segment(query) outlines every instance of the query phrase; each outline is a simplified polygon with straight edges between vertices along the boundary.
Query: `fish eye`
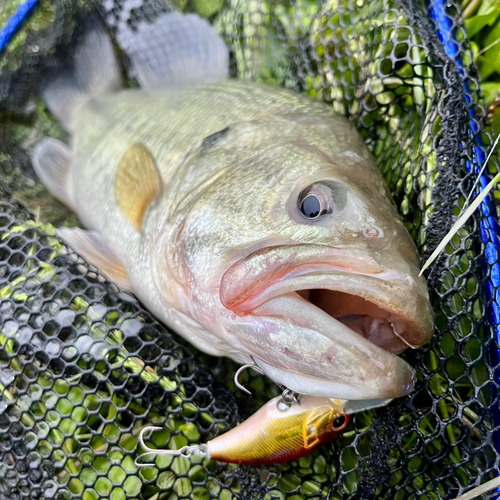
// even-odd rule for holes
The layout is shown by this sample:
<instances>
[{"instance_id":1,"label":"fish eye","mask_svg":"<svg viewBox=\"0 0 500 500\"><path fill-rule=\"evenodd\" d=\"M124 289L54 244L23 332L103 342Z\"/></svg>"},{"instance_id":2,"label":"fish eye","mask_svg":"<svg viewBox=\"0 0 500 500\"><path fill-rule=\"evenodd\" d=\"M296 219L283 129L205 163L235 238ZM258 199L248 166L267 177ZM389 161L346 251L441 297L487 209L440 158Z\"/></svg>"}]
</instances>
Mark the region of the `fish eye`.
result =
<instances>
[{"instance_id":1,"label":"fish eye","mask_svg":"<svg viewBox=\"0 0 500 500\"><path fill-rule=\"evenodd\" d=\"M318 182L309 186L300 193L298 199L298 207L305 218L312 220L317 219L327 214L331 214L336 204L335 202L336 194L339 189L339 185L337 183L329 182Z\"/></svg>"}]
</instances>

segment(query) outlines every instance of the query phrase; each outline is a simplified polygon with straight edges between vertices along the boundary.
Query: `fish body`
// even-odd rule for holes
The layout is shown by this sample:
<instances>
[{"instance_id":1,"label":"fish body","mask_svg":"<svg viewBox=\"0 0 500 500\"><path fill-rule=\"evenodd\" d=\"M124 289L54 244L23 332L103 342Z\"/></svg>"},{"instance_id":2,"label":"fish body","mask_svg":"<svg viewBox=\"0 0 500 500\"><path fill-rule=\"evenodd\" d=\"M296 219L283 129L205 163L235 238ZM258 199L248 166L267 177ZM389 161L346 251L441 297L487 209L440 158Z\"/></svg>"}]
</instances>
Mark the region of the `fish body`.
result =
<instances>
[{"instance_id":1,"label":"fish body","mask_svg":"<svg viewBox=\"0 0 500 500\"><path fill-rule=\"evenodd\" d=\"M327 106L287 90L248 82L230 81L222 74L214 78L213 67L199 53L219 54L218 41L190 46L192 58L200 62L183 67L169 59L143 63L150 55L136 54L135 64L143 89L117 90L119 79L111 61L111 50L98 32L92 34L75 63L81 74L92 59L87 53L98 45L105 62L90 84L86 78L65 75L45 90L45 100L72 133L72 149L50 140L38 146L33 158L38 175L75 211L90 232L64 230L59 233L70 245L134 293L160 319L205 352L247 363L255 362L269 377L297 392L311 396L360 400L398 397L413 390L414 370L395 354L425 343L432 335L432 322L425 281L418 276L418 254L394 207L387 188L359 134L350 123ZM142 40L153 40L165 31L165 18L147 31ZM167 85L167 74L187 73L185 81ZM157 71L169 65L177 71ZM214 58L222 68L224 57ZM203 72L194 79L193 71Z\"/></svg>"}]
</instances>

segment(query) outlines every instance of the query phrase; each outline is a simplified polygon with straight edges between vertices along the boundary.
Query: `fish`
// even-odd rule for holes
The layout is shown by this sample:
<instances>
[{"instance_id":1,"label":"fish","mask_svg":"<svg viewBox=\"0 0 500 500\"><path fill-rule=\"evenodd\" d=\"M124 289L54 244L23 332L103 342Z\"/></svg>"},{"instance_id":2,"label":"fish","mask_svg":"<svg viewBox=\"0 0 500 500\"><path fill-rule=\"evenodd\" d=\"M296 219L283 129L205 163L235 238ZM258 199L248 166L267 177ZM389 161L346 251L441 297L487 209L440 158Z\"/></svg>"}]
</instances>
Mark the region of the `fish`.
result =
<instances>
[{"instance_id":1,"label":"fish","mask_svg":"<svg viewBox=\"0 0 500 500\"><path fill-rule=\"evenodd\" d=\"M415 383L415 370L397 354L423 345L432 337L433 321L425 279L419 275L419 254L395 207L386 184L360 134L348 120L323 103L287 89L229 78L229 50L211 25L194 14L165 13L152 24L141 23L128 41L129 68L141 88L125 90L121 71L111 43L102 26L89 28L68 69L41 85L45 104L71 135L71 146L49 137L36 146L31 157L35 171L49 190L78 215L85 229L59 228L58 236L123 289L130 291L159 319L205 353L232 358L242 364L254 364L273 381L303 396L358 401L386 401L411 393Z\"/></svg>"}]
</instances>

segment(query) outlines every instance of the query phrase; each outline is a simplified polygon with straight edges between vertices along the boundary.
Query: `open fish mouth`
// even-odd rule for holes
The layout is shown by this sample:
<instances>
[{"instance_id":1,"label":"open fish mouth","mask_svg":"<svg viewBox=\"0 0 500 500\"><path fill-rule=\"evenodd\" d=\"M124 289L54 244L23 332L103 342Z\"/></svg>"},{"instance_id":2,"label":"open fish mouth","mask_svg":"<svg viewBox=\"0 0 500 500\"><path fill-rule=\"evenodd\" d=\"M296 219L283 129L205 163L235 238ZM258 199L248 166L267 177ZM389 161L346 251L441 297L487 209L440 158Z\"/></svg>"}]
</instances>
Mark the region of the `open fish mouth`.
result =
<instances>
[{"instance_id":1,"label":"open fish mouth","mask_svg":"<svg viewBox=\"0 0 500 500\"><path fill-rule=\"evenodd\" d=\"M408 347L415 348L428 341L432 333L432 323L425 284L418 276L418 269L402 257L396 269L384 268L365 252L314 245L294 245L261 249L233 265L225 274L221 283L220 296L224 306L240 316L248 315L287 322L279 331L290 331L288 344L283 341L281 345L290 355L272 359L257 356L257 362L271 378L295 390L310 394L353 399L366 399L374 397L397 397L412 391L414 383L414 372L408 363L396 356ZM298 340L302 332L316 332L331 342L330 348L326 343L311 357L309 350L315 350L315 344L305 348ZM380 381L378 386L370 379L370 375ZM301 353L307 358L307 363L301 363Z\"/></svg>"},{"instance_id":2,"label":"open fish mouth","mask_svg":"<svg viewBox=\"0 0 500 500\"><path fill-rule=\"evenodd\" d=\"M412 327L400 317L370 301L358 296L327 289L300 290L298 294L311 304L319 308L343 324L375 345L387 351L397 354L412 346L405 340L405 332Z\"/></svg>"}]
</instances>

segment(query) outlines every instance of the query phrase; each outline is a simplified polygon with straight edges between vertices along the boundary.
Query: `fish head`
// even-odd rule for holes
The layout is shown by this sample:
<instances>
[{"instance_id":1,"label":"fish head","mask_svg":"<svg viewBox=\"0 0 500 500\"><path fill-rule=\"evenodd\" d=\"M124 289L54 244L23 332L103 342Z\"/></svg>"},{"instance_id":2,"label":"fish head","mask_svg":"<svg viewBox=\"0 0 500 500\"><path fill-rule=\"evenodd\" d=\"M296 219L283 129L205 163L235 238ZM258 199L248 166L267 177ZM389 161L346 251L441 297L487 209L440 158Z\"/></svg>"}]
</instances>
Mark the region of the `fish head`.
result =
<instances>
[{"instance_id":1,"label":"fish head","mask_svg":"<svg viewBox=\"0 0 500 500\"><path fill-rule=\"evenodd\" d=\"M432 334L432 318L425 280L419 275L417 251L395 208L385 182L359 134L346 119L329 112L311 114L301 113L263 116L252 121L235 124L205 139L190 161L187 171L198 182L180 182L173 188L179 201L169 217L174 220L162 258L162 266L167 260L175 281L183 284L183 311L235 349L247 354L273 380L301 394L357 400L400 397L413 389L415 375L410 365L397 355L408 347L415 348L427 342Z\"/></svg>"}]
</instances>

